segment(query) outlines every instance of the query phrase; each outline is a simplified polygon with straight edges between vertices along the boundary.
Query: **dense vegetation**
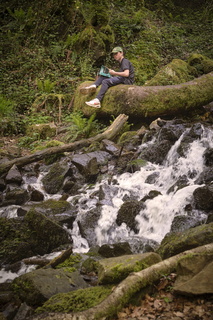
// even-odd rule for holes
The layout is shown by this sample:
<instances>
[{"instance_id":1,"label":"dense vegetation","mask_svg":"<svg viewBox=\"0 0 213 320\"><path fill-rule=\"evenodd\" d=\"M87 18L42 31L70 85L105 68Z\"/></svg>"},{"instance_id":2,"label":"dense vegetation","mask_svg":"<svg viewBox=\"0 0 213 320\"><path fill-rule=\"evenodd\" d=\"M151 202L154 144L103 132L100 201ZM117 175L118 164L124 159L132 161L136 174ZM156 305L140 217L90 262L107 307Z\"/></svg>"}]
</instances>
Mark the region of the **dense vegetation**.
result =
<instances>
[{"instance_id":1,"label":"dense vegetation","mask_svg":"<svg viewBox=\"0 0 213 320\"><path fill-rule=\"evenodd\" d=\"M51 0L45 1L8 0L0 4L1 29L0 42L1 68L0 79L1 83L0 94L0 134L25 133L27 124L53 121L58 123L58 108L62 108L62 122L71 122L72 100L74 90L79 83L86 79L94 79L101 64L113 65L110 54L111 49L116 45L122 46L128 58L132 61L136 71L136 84L142 85L156 74L161 67L176 58L186 60L191 53L200 53L212 59L213 55L212 45L213 13L213 2L208 0L128 0L124 1L94 0L87 1L79 0Z\"/></svg>"}]
</instances>

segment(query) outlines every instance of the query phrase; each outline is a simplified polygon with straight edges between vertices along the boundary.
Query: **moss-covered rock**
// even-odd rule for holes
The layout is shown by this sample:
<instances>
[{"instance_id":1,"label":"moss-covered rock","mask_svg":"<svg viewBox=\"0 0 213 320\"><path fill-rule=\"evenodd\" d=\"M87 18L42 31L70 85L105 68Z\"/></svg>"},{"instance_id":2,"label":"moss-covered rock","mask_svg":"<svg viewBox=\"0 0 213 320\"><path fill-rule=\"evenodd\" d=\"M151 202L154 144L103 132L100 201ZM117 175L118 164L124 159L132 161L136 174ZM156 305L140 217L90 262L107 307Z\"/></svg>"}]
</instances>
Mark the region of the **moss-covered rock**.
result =
<instances>
[{"instance_id":1,"label":"moss-covered rock","mask_svg":"<svg viewBox=\"0 0 213 320\"><path fill-rule=\"evenodd\" d=\"M188 250L213 242L213 223L209 223L209 224L200 225L200 226L193 228L191 228L183 232L171 233L165 236L165 237L162 241L160 246L157 251L157 253L159 253L163 259L166 259L170 257L185 251Z\"/></svg>"},{"instance_id":2,"label":"moss-covered rock","mask_svg":"<svg viewBox=\"0 0 213 320\"><path fill-rule=\"evenodd\" d=\"M126 278L131 272L137 272L142 270L148 267L161 261L161 259L159 255L155 253L151 252L152 253L146 253L131 255L126 255L118 257L109 258L98 261L98 281L100 284L104 284L117 283L122 280Z\"/></svg>"},{"instance_id":3,"label":"moss-covered rock","mask_svg":"<svg viewBox=\"0 0 213 320\"><path fill-rule=\"evenodd\" d=\"M110 286L96 286L98 287L93 287L82 289L76 290L75 292L63 293L55 295L46 302L41 307L36 310L37 313L48 312L76 312L86 310L98 304L103 300L111 293L112 287Z\"/></svg>"},{"instance_id":4,"label":"moss-covered rock","mask_svg":"<svg viewBox=\"0 0 213 320\"><path fill-rule=\"evenodd\" d=\"M56 135L56 127L53 123L50 123L46 124L36 124L29 126L26 130L26 132L27 136L32 137L34 137L36 133L39 139L45 139L53 137Z\"/></svg>"},{"instance_id":5,"label":"moss-covered rock","mask_svg":"<svg viewBox=\"0 0 213 320\"><path fill-rule=\"evenodd\" d=\"M146 86L170 85L173 85L182 83L187 82L191 80L195 77L196 73L196 69L191 66L186 62L180 59L173 59L172 62L165 66L150 80L145 83Z\"/></svg>"},{"instance_id":6,"label":"moss-covered rock","mask_svg":"<svg viewBox=\"0 0 213 320\"><path fill-rule=\"evenodd\" d=\"M64 244L71 243L71 240L68 233L58 224L54 222L37 211L32 207L27 213L24 218L24 222L27 223L28 227L30 231L30 241L34 252L41 255L49 253L54 249Z\"/></svg>"},{"instance_id":7,"label":"moss-covered rock","mask_svg":"<svg viewBox=\"0 0 213 320\"><path fill-rule=\"evenodd\" d=\"M49 268L50 269L40 269L30 272L19 277L14 280L12 284L13 289L18 296L21 300L26 302L29 306L39 306L43 304L47 300L54 295L58 293L67 292L74 290L77 288L86 288L87 286L86 282L82 278L78 272L68 272L61 269L57 270Z\"/></svg>"},{"instance_id":8,"label":"moss-covered rock","mask_svg":"<svg viewBox=\"0 0 213 320\"><path fill-rule=\"evenodd\" d=\"M196 69L198 75L206 74L212 72L213 70L213 59L211 59L201 54L195 53L191 55L190 56L187 61L189 65Z\"/></svg>"},{"instance_id":9,"label":"moss-covered rock","mask_svg":"<svg viewBox=\"0 0 213 320\"><path fill-rule=\"evenodd\" d=\"M30 234L29 230L27 226L24 222L19 219L12 219L0 218L0 240L1 244L0 249L0 264L8 264L17 262L24 258L32 256L34 253L32 250L29 240L30 238Z\"/></svg>"}]
</instances>

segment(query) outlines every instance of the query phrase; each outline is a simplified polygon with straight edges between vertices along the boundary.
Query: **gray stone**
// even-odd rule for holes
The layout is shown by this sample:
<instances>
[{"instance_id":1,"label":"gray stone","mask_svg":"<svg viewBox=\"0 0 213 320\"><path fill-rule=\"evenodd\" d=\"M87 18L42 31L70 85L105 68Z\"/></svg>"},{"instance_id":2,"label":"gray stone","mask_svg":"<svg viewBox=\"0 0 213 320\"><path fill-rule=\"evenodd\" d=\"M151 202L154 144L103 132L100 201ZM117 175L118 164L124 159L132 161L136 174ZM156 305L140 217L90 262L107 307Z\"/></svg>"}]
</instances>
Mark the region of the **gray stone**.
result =
<instances>
[{"instance_id":1,"label":"gray stone","mask_svg":"<svg viewBox=\"0 0 213 320\"><path fill-rule=\"evenodd\" d=\"M70 291L76 290L80 288L85 288L88 286L77 271L75 272L70 272L59 269L55 270L55 269L50 268L48 269L39 269L29 273L23 275L17 278L13 281L13 285L16 289L18 295L21 300L26 302L29 306L39 306L41 305L52 296L58 293L66 293Z\"/></svg>"}]
</instances>

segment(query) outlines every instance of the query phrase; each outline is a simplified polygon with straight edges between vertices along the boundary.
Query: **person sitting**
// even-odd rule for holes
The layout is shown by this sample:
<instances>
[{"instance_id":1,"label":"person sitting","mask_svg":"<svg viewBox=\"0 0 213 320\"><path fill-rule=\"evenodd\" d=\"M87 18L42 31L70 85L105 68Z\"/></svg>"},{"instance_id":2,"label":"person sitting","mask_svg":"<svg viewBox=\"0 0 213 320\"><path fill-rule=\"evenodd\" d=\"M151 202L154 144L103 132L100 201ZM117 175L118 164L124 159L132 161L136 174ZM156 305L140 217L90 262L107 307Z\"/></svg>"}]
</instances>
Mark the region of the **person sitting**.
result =
<instances>
[{"instance_id":1,"label":"person sitting","mask_svg":"<svg viewBox=\"0 0 213 320\"><path fill-rule=\"evenodd\" d=\"M114 71L113 69L109 69L109 71L110 77L108 77L100 75L96 81L91 85L85 88L86 89L93 91L95 91L97 87L101 85L101 88L95 99L86 102L87 105L93 107L97 108L101 108L101 101L103 98L106 92L110 87L115 86L119 84L125 84L132 85L134 81L134 68L132 64L129 60L124 57L123 49L120 47L115 47L112 51L113 56L115 60L119 62L120 67L119 71Z\"/></svg>"}]
</instances>

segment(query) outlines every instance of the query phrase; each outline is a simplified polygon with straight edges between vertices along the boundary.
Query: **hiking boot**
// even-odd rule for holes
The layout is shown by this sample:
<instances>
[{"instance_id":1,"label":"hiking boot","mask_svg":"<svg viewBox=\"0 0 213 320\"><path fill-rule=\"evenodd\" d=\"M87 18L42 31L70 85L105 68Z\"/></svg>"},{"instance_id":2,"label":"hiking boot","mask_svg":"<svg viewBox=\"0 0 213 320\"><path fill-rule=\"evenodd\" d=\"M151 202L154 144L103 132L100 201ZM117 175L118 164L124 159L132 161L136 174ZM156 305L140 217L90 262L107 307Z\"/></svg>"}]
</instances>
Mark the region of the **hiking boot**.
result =
<instances>
[{"instance_id":1,"label":"hiking boot","mask_svg":"<svg viewBox=\"0 0 213 320\"><path fill-rule=\"evenodd\" d=\"M101 108L101 104L99 100L96 98L90 101L86 102L87 105L93 107L97 108Z\"/></svg>"},{"instance_id":2,"label":"hiking boot","mask_svg":"<svg viewBox=\"0 0 213 320\"><path fill-rule=\"evenodd\" d=\"M95 93L96 91L96 85L94 84L86 87L84 87L80 89L80 93L85 94L85 95L91 93Z\"/></svg>"}]
</instances>

